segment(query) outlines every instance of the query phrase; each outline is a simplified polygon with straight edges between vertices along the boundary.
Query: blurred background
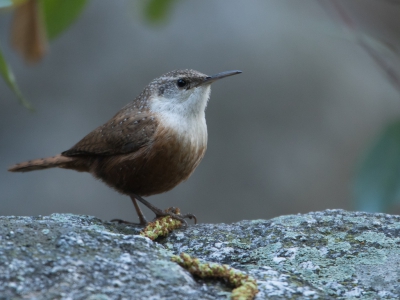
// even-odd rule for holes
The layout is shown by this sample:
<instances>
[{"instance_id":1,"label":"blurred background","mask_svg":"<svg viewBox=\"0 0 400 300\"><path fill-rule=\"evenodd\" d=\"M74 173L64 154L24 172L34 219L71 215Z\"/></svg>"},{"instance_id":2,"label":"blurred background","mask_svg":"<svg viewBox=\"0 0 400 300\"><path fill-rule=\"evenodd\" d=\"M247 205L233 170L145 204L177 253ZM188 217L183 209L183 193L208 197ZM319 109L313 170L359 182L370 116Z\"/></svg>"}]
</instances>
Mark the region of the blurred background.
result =
<instances>
[{"instance_id":1,"label":"blurred background","mask_svg":"<svg viewBox=\"0 0 400 300\"><path fill-rule=\"evenodd\" d=\"M390 46L389 50L399 45L400 23L400 7L396 1L361 0L345 1L290 0L216 1L174 1L164 19L154 22L146 16L146 1L123 1L93 0L88 2L79 18L61 35L50 43L49 51L39 64L29 65L10 47L11 9L0 14L0 46L5 58L13 70L23 96L36 108L33 113L17 103L16 97L3 80L0 81L0 215L45 215L56 212L93 215L105 219L119 218L136 222L137 217L129 197L119 194L88 174L59 169L25 173L9 173L6 168L17 162L54 155L68 149L89 132L109 119L124 105L135 98L152 79L174 69L191 68L207 74L236 69L242 70L243 74L220 81L212 86L211 98L206 113L209 135L208 149L205 158L189 180L167 193L147 198L161 209L176 205L184 212L195 213L200 222L231 222L246 219L270 218L285 214L303 213L331 208L354 209L354 180L361 157L387 124L400 118L399 90L394 75L385 67L397 65L397 56L383 55L382 62L359 38L363 36ZM389 209L395 213L396 205Z\"/></svg>"}]
</instances>

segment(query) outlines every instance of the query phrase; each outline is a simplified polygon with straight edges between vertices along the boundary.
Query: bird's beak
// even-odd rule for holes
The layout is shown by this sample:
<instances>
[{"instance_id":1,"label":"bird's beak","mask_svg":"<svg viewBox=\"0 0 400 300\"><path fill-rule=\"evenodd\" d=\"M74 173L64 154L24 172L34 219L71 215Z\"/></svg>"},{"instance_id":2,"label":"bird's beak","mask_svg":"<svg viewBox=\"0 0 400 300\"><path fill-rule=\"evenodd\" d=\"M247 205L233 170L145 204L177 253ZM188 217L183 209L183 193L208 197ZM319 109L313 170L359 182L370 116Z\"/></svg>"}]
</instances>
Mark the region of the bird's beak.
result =
<instances>
[{"instance_id":1,"label":"bird's beak","mask_svg":"<svg viewBox=\"0 0 400 300\"><path fill-rule=\"evenodd\" d=\"M197 87L203 85L207 85L212 83L220 79L230 76L236 75L242 73L242 71L238 70L234 70L232 71L227 71L216 74L211 76L207 76L204 80L200 82L195 86L193 87Z\"/></svg>"}]
</instances>

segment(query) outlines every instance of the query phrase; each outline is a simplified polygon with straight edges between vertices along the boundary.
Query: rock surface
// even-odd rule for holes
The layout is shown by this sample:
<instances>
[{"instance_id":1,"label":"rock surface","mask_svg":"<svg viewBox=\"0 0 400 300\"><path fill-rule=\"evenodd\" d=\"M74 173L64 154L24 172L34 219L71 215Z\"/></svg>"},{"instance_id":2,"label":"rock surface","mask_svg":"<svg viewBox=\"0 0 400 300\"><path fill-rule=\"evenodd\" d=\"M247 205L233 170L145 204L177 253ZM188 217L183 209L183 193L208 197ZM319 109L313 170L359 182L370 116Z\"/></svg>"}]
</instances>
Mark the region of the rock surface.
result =
<instances>
[{"instance_id":1,"label":"rock surface","mask_svg":"<svg viewBox=\"0 0 400 300\"><path fill-rule=\"evenodd\" d=\"M372 214L339 210L328 210L321 212L284 216L268 220L244 221L232 224L202 224L175 231L167 237L154 242L137 235L139 228L105 222L93 217L64 214L55 214L44 217L0 217L0 299L85 299L89 300L126 299L226 299L232 290L222 282L214 280L201 280L193 277L185 270L170 260L171 255L183 252L207 261L227 264L249 274L257 279L259 292L256 299L347 299L400 299L400 217L384 214Z\"/></svg>"}]
</instances>

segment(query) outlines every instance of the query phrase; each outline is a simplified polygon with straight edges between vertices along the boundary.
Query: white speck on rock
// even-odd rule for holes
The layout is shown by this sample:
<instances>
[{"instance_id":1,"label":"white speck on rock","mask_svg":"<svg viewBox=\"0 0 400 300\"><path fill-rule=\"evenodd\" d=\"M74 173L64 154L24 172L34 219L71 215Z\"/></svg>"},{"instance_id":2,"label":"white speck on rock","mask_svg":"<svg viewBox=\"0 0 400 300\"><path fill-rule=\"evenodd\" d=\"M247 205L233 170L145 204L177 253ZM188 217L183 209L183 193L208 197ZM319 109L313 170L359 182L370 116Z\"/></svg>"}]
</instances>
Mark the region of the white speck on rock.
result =
<instances>
[{"instance_id":1,"label":"white speck on rock","mask_svg":"<svg viewBox=\"0 0 400 300\"><path fill-rule=\"evenodd\" d=\"M219 242L217 243L216 243L213 245L217 248L222 248L220 247L224 244Z\"/></svg>"},{"instance_id":2,"label":"white speck on rock","mask_svg":"<svg viewBox=\"0 0 400 300\"><path fill-rule=\"evenodd\" d=\"M321 255L321 256L325 256L328 252L328 249L325 247L321 247L323 248L319 249L319 251Z\"/></svg>"},{"instance_id":3,"label":"white speck on rock","mask_svg":"<svg viewBox=\"0 0 400 300\"><path fill-rule=\"evenodd\" d=\"M362 294L364 290L358 287L357 287L353 288L353 289L349 291L344 294L345 297L360 297Z\"/></svg>"},{"instance_id":4,"label":"white speck on rock","mask_svg":"<svg viewBox=\"0 0 400 300\"><path fill-rule=\"evenodd\" d=\"M182 232L179 232L175 233L175 236L177 240L185 239L184 238L184 234Z\"/></svg>"},{"instance_id":5,"label":"white speck on rock","mask_svg":"<svg viewBox=\"0 0 400 300\"><path fill-rule=\"evenodd\" d=\"M132 260L129 253L124 253L120 256L119 260L123 263L128 264L132 263Z\"/></svg>"},{"instance_id":6,"label":"white speck on rock","mask_svg":"<svg viewBox=\"0 0 400 300\"><path fill-rule=\"evenodd\" d=\"M293 260L296 256L298 249L298 247L294 247L292 248L288 248L286 252L287 255L291 255L288 258L291 260Z\"/></svg>"},{"instance_id":7,"label":"white speck on rock","mask_svg":"<svg viewBox=\"0 0 400 300\"><path fill-rule=\"evenodd\" d=\"M286 261L286 258L282 257L275 257L274 256L273 261L278 264L283 261Z\"/></svg>"},{"instance_id":8,"label":"white speck on rock","mask_svg":"<svg viewBox=\"0 0 400 300\"><path fill-rule=\"evenodd\" d=\"M319 270L320 268L319 266L315 265L314 264L312 261L306 261L308 262L304 262L300 264L300 267L304 268L303 269L315 271L313 270Z\"/></svg>"}]
</instances>

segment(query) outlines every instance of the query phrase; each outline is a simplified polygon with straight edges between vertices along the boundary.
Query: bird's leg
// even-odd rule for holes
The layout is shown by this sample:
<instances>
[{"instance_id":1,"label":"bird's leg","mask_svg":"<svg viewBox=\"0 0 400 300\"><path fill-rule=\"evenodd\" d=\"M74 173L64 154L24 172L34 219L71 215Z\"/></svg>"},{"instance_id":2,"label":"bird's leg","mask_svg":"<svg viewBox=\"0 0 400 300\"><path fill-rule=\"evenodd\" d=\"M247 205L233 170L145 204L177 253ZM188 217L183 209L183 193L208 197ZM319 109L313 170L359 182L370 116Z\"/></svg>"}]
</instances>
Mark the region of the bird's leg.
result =
<instances>
[{"instance_id":1,"label":"bird's leg","mask_svg":"<svg viewBox=\"0 0 400 300\"><path fill-rule=\"evenodd\" d=\"M140 196L135 194L132 194L134 195L130 197L139 201L155 213L157 218L165 216L169 216L173 218L174 219L181 221L185 226L187 226L187 222L186 222L185 218L191 219L195 219L194 220L195 225L197 223L197 219L195 215L191 214L187 214L183 215L178 214L178 209L174 208L172 208L165 210L165 211L158 208L147 201Z\"/></svg>"},{"instance_id":2,"label":"bird's leg","mask_svg":"<svg viewBox=\"0 0 400 300\"><path fill-rule=\"evenodd\" d=\"M137 202L135 196L130 196L131 199L133 203L138 216L140 221L139 225L147 225L148 223ZM127 224L131 224L138 225L137 223L133 223L128 221L126 221L119 219L113 219L112 222L117 222Z\"/></svg>"},{"instance_id":3,"label":"bird's leg","mask_svg":"<svg viewBox=\"0 0 400 300\"><path fill-rule=\"evenodd\" d=\"M146 219L137 202L135 197L134 196L130 196L133 203L136 211L140 221L141 226L142 225L147 225L148 223Z\"/></svg>"}]
</instances>

